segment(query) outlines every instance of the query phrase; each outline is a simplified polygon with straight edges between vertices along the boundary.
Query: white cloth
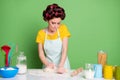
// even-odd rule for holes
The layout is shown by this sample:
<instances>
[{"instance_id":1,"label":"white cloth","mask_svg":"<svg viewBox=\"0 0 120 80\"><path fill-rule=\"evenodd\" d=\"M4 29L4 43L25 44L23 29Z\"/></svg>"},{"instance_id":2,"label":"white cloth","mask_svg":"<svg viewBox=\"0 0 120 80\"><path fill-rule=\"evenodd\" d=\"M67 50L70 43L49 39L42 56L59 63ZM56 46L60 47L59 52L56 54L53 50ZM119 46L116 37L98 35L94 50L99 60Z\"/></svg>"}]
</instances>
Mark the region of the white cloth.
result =
<instances>
[{"instance_id":1,"label":"white cloth","mask_svg":"<svg viewBox=\"0 0 120 80\"><path fill-rule=\"evenodd\" d=\"M46 56L46 58L48 61L54 63L57 67L59 65L62 53L62 42L60 38L60 34L58 30L57 29L58 37L58 38L54 40L48 40L47 37L48 33L46 29L45 41L44 44L44 49ZM67 56L66 58L66 62L65 60L64 68L69 69L70 69L70 66L69 61Z\"/></svg>"}]
</instances>

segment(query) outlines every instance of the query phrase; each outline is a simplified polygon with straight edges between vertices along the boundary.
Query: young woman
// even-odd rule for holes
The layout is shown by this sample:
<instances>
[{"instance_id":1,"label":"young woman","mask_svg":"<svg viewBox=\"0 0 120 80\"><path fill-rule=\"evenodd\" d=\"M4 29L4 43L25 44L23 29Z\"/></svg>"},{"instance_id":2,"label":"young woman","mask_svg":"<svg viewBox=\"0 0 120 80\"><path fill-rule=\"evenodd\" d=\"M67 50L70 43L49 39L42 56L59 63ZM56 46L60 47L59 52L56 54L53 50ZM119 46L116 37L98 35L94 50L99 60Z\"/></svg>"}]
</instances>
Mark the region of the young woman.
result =
<instances>
[{"instance_id":1,"label":"young woman","mask_svg":"<svg viewBox=\"0 0 120 80\"><path fill-rule=\"evenodd\" d=\"M44 20L48 23L48 26L45 28L41 30L39 30L36 40L36 41L38 44L39 57L41 60L44 66L45 67L53 69L56 67L57 67L57 72L60 73L64 73L65 71L65 69L70 69L70 66L69 61L67 56L68 40L69 36L70 38L70 34L67 28L64 24L61 24L61 21L65 19L65 13L64 9L56 4L50 4L52 5L48 5L46 9L43 12L43 16Z\"/></svg>"}]
</instances>

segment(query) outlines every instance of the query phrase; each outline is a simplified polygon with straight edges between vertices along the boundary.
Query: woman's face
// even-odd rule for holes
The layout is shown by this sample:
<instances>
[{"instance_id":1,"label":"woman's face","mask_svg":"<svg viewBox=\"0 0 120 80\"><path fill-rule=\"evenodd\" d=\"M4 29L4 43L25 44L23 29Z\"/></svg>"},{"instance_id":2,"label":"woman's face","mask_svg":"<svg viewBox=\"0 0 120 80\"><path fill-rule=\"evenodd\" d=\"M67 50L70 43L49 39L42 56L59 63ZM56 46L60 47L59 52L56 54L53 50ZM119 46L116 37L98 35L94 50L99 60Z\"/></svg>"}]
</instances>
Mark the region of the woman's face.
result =
<instances>
[{"instance_id":1,"label":"woman's face","mask_svg":"<svg viewBox=\"0 0 120 80\"><path fill-rule=\"evenodd\" d=\"M58 27L59 27L61 22L61 18L54 18L48 21L48 31L52 32L56 32Z\"/></svg>"}]
</instances>

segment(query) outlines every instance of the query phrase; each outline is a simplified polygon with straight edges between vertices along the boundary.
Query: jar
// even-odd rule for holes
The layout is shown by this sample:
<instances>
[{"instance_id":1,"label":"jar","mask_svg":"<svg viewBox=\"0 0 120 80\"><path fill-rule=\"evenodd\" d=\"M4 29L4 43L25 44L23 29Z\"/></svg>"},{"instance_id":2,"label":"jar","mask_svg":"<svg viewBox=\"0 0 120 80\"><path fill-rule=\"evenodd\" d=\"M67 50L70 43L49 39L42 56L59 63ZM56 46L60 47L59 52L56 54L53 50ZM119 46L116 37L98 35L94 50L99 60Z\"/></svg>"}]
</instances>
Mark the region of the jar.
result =
<instances>
[{"instance_id":1,"label":"jar","mask_svg":"<svg viewBox=\"0 0 120 80\"><path fill-rule=\"evenodd\" d=\"M18 74L23 74L27 72L27 66L26 59L27 61L25 54L24 56L24 52L20 52L20 54L17 58L17 65L16 65L19 69Z\"/></svg>"},{"instance_id":2,"label":"jar","mask_svg":"<svg viewBox=\"0 0 120 80\"><path fill-rule=\"evenodd\" d=\"M98 64L101 64L103 66L107 64L107 53L101 50L101 51L98 52Z\"/></svg>"},{"instance_id":3,"label":"jar","mask_svg":"<svg viewBox=\"0 0 120 80\"><path fill-rule=\"evenodd\" d=\"M102 65L100 64L94 64L94 70L95 72L94 77L97 78L102 78Z\"/></svg>"},{"instance_id":4,"label":"jar","mask_svg":"<svg viewBox=\"0 0 120 80\"><path fill-rule=\"evenodd\" d=\"M106 79L112 80L113 78L113 66L109 65L105 65L103 69L103 77Z\"/></svg>"},{"instance_id":5,"label":"jar","mask_svg":"<svg viewBox=\"0 0 120 80\"><path fill-rule=\"evenodd\" d=\"M90 80L94 79L94 74L95 72L94 71L93 64L90 64L89 63L85 64L85 66L84 75L86 79L92 79Z\"/></svg>"},{"instance_id":6,"label":"jar","mask_svg":"<svg viewBox=\"0 0 120 80\"><path fill-rule=\"evenodd\" d=\"M115 73L115 80L120 80L120 66L116 66Z\"/></svg>"}]
</instances>

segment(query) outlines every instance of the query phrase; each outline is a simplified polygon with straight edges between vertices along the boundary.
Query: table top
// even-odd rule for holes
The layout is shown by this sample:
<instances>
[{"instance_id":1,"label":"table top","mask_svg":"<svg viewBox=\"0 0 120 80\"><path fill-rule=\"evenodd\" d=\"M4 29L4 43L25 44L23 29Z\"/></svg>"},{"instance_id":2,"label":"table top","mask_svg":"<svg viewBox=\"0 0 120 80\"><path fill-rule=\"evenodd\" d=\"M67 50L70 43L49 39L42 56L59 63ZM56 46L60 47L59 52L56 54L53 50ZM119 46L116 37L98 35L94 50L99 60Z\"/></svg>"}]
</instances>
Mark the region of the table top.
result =
<instances>
[{"instance_id":1,"label":"table top","mask_svg":"<svg viewBox=\"0 0 120 80\"><path fill-rule=\"evenodd\" d=\"M58 74L53 72L45 72L41 69L28 69L26 74L17 74L15 77L11 78L1 78L0 76L0 80L88 80L84 78L82 74L82 72L77 75L78 76L71 77L70 74L72 71L67 73L62 74ZM99 79L98 78L94 79L91 80L105 80L103 78Z\"/></svg>"}]
</instances>

